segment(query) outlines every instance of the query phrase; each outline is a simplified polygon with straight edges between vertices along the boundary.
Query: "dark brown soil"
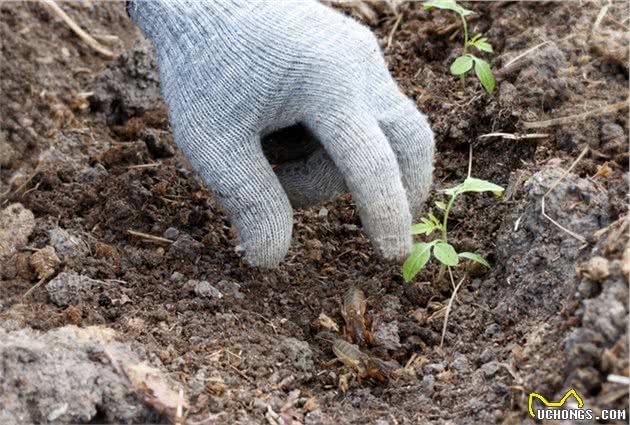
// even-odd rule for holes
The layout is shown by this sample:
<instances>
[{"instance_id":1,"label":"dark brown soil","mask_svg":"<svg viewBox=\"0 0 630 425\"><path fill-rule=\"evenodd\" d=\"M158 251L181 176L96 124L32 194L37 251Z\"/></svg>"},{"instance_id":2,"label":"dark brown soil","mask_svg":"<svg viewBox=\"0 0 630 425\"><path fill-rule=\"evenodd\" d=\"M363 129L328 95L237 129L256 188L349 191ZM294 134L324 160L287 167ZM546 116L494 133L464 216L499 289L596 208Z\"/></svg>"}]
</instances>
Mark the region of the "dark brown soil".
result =
<instances>
[{"instance_id":1,"label":"dark brown soil","mask_svg":"<svg viewBox=\"0 0 630 425\"><path fill-rule=\"evenodd\" d=\"M471 33L483 32L493 44L492 66L498 76L496 93L487 97L473 78L467 78L464 94L459 80L448 73L449 64L460 52L461 35L454 16L411 3L401 6L402 19L389 48L386 43L395 19L384 13L374 30L382 42L390 69L404 90L429 117L436 135L435 190L456 184L466 177L472 142L472 174L508 188L502 201L486 195L466 195L454 210L450 238L459 250L480 252L494 265L489 272L472 268L456 271L455 280L466 279L451 312L444 346L439 348L444 311L452 290L450 283L436 283L437 266L431 264L411 285L403 282L399 265L385 263L374 256L349 195L316 209L295 211L294 241L288 256L276 271L261 271L245 267L236 251L236 235L216 202L172 143L165 107L158 98L156 76L146 53L127 53L110 63L86 46L39 2L6 2L0 5L1 74L0 133L0 207L19 201L36 216L36 226L26 248L0 266L0 318L17 320L23 326L45 331L69 324L110 326L143 347L151 360L182 386L190 407L186 413L192 423L211 417L215 423L273 423L275 414L293 423L522 423L530 420L526 407L530 391L554 399L574 387L590 409L628 408L628 392L606 379L609 374L628 375L627 280L628 109L536 129L525 128L527 123L574 115L628 99L627 4L613 3L595 36L590 33L602 3L474 3ZM321 312L343 325L338 301L351 286L365 290L374 329L388 340L370 349L372 355L407 367L404 376L383 386L352 381L344 394L338 384L346 368L323 363L333 358L330 340L335 336L317 324ZM26 264L31 250L51 244L50 231L62 227L88 248L64 255L56 272L71 271L107 283L65 309L52 303L44 286L34 291L28 302L21 297L38 279ZM142 45L141 37L118 2L62 3L63 9L92 33L118 36L111 47L119 53ZM540 198L587 145L591 149L551 197L548 213L588 241L583 245L540 216ZM596 255L607 258L611 272L604 280L589 279L587 262ZM515 134L546 133L543 138L514 140L479 136L496 132ZM520 53L545 41L549 42L512 67L503 67ZM200 280L221 290L222 298L200 296ZM130 230L175 240L166 243L131 235Z\"/></svg>"}]
</instances>

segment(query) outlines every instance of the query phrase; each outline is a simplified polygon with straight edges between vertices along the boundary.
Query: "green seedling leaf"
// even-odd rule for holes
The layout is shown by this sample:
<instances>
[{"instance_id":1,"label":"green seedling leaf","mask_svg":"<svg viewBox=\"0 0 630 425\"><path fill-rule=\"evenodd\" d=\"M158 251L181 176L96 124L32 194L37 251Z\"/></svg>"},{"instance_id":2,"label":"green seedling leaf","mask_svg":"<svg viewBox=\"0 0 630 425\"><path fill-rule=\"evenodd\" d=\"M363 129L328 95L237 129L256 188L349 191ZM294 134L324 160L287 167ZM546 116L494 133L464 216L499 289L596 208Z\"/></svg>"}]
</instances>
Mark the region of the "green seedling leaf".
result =
<instances>
[{"instance_id":1,"label":"green seedling leaf","mask_svg":"<svg viewBox=\"0 0 630 425\"><path fill-rule=\"evenodd\" d=\"M460 75L464 74L472 69L473 65L473 59L470 55L466 55L456 58L455 61L451 65L450 70L451 74L456 75Z\"/></svg>"},{"instance_id":2,"label":"green seedling leaf","mask_svg":"<svg viewBox=\"0 0 630 425\"><path fill-rule=\"evenodd\" d=\"M464 8L458 4L453 0L430 0L423 3L424 9L428 10L435 7L436 8L450 10L455 12L463 16L467 16L475 13L470 10Z\"/></svg>"},{"instance_id":3,"label":"green seedling leaf","mask_svg":"<svg viewBox=\"0 0 630 425\"><path fill-rule=\"evenodd\" d=\"M447 243L441 242L437 242L433 250L434 256L442 263L447 266L457 266L459 261L457 253L453 246Z\"/></svg>"},{"instance_id":4,"label":"green seedling leaf","mask_svg":"<svg viewBox=\"0 0 630 425\"><path fill-rule=\"evenodd\" d=\"M433 224L432 223L426 224L428 223L419 223L411 226L411 234L414 235L419 235L423 234L425 235L429 235L433 232L435 228Z\"/></svg>"},{"instance_id":5,"label":"green seedling leaf","mask_svg":"<svg viewBox=\"0 0 630 425\"><path fill-rule=\"evenodd\" d=\"M439 220L431 213L428 214L428 215L436 229L440 229L442 228L440 220Z\"/></svg>"},{"instance_id":6,"label":"green seedling leaf","mask_svg":"<svg viewBox=\"0 0 630 425\"><path fill-rule=\"evenodd\" d=\"M481 34L476 34L468 43L469 46L473 46L482 51L492 53L493 51L491 44L488 41L486 37L481 37Z\"/></svg>"},{"instance_id":7,"label":"green seedling leaf","mask_svg":"<svg viewBox=\"0 0 630 425\"><path fill-rule=\"evenodd\" d=\"M476 178L468 177L459 187L458 193L471 192L493 192L497 196L501 194L504 190L502 187L490 182Z\"/></svg>"},{"instance_id":8,"label":"green seedling leaf","mask_svg":"<svg viewBox=\"0 0 630 425\"><path fill-rule=\"evenodd\" d=\"M490 268L490 265L485 258L478 254L470 252L460 252L462 253L458 253L459 257L474 261L483 265L488 268Z\"/></svg>"},{"instance_id":9,"label":"green seedling leaf","mask_svg":"<svg viewBox=\"0 0 630 425\"><path fill-rule=\"evenodd\" d=\"M436 201L435 204L436 207L441 210L446 210L447 206L444 202L438 201Z\"/></svg>"},{"instance_id":10,"label":"green seedling leaf","mask_svg":"<svg viewBox=\"0 0 630 425\"><path fill-rule=\"evenodd\" d=\"M420 243L414 244L411 253L403 265L403 277L406 282L410 282L415 276L426 264L430 258L430 253L431 247L436 243L431 242L429 243Z\"/></svg>"},{"instance_id":11,"label":"green seedling leaf","mask_svg":"<svg viewBox=\"0 0 630 425\"><path fill-rule=\"evenodd\" d=\"M476 57L472 57L474 58L475 66L474 65L476 75L487 93L490 94L494 91L496 83L489 64L485 61Z\"/></svg>"},{"instance_id":12,"label":"green seedling leaf","mask_svg":"<svg viewBox=\"0 0 630 425\"><path fill-rule=\"evenodd\" d=\"M473 44L476 48L482 51L492 53L493 51L491 44L486 41L483 41L486 39L483 39L478 41Z\"/></svg>"},{"instance_id":13,"label":"green seedling leaf","mask_svg":"<svg viewBox=\"0 0 630 425\"><path fill-rule=\"evenodd\" d=\"M478 49L482 51L492 53L493 51L493 49L490 43L484 42L477 42L474 46Z\"/></svg>"}]
</instances>

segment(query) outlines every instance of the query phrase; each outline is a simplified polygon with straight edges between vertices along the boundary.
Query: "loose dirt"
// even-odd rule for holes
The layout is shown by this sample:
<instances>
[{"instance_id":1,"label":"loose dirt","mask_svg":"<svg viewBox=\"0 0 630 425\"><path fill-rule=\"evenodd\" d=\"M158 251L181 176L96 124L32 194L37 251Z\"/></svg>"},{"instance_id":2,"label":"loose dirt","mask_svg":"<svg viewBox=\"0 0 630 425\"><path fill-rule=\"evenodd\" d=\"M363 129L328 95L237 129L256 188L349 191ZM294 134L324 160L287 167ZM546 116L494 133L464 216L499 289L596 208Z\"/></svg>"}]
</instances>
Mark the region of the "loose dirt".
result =
<instances>
[{"instance_id":1,"label":"loose dirt","mask_svg":"<svg viewBox=\"0 0 630 425\"><path fill-rule=\"evenodd\" d=\"M1 71L0 152L0 225L26 217L26 223L7 226L13 246L1 246L0 287L0 345L6 354L0 363L0 387L21 394L17 399L0 396L0 407L25 421L113 423L173 420L173 410L164 416L151 405L120 393L121 378L96 357L78 353L46 357L38 345L27 358L15 353L35 344L70 338L78 327L103 326L116 330L117 338L163 374L173 388L184 391L186 419L192 423L423 424L528 423L528 394L535 391L554 401L574 387L589 409L628 408L628 387L609 381L609 375L628 375L628 150L628 108L537 129L534 123L596 110L628 99L627 3L612 3L595 34L590 32L604 3L472 3L471 33L483 32L493 44L492 66L497 76L497 91L488 97L472 77L464 85L447 70L460 51L461 32L453 14L424 10L419 2L400 5L402 19L387 48L395 17L384 7L372 27L382 44L389 67L401 87L429 117L436 135L435 190L461 182L468 173L469 148L472 143L472 175L507 187L503 199L477 194L464 196L452 213L451 240L458 250L481 252L493 265L490 271L468 266L454 277L465 280L451 311L444 347L439 346L445 306L452 292L451 282L436 283L438 267L432 263L410 285L403 282L399 265L384 263L374 255L349 195L314 209L296 210L292 249L277 271L246 268L237 252L237 237L221 209L173 143L151 50L127 17L121 2L64 2L60 5L70 16L121 55L110 62L86 46L43 5L33 2L3 2L0 6ZM405 370L387 386L348 379L346 367L325 363L334 358L330 343L337 335L319 319L321 312L343 327L339 301L351 286L364 290L377 343L368 352ZM66 361L59 379L73 376L67 362L74 362L93 379L116 383L112 391L96 386L92 394L113 391L126 402L114 403L104 395L89 404L73 384L51 392L52 378L24 384L6 371L37 364L46 369ZM540 215L541 198L586 146L590 151L547 197L547 214L585 239L575 239ZM51 245L59 260L48 263L42 284L26 300L21 296L41 279L31 257L35 251ZM484 137L488 133L544 134L537 138ZM31 367L22 379L36 379ZM542 43L540 47L511 63L521 54ZM426 209L441 197L435 191Z\"/></svg>"}]
</instances>

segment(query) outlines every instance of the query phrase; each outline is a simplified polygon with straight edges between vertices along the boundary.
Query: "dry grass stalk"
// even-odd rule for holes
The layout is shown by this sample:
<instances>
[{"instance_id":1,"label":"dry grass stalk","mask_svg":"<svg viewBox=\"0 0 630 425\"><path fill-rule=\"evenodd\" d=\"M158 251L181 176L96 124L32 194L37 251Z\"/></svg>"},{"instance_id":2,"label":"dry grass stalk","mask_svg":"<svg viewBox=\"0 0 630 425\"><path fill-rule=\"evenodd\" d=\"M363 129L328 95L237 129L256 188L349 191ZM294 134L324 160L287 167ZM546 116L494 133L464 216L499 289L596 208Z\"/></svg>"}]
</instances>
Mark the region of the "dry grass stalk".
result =
<instances>
[{"instance_id":1,"label":"dry grass stalk","mask_svg":"<svg viewBox=\"0 0 630 425\"><path fill-rule=\"evenodd\" d=\"M402 15L400 12L397 16L394 24L388 38L387 48L389 49L392 43L394 35L402 19Z\"/></svg>"},{"instance_id":2,"label":"dry grass stalk","mask_svg":"<svg viewBox=\"0 0 630 425\"><path fill-rule=\"evenodd\" d=\"M130 235L136 236L149 241L152 241L160 243L166 243L170 244L174 242L174 241L169 239L152 235L145 233L132 230L127 230L127 233L132 234Z\"/></svg>"},{"instance_id":3,"label":"dry grass stalk","mask_svg":"<svg viewBox=\"0 0 630 425\"><path fill-rule=\"evenodd\" d=\"M628 100L619 102L582 113L543 121L529 122L524 122L523 127L527 129L542 128L558 125L567 124L583 120L590 117L594 117L624 109L628 107Z\"/></svg>"},{"instance_id":4,"label":"dry grass stalk","mask_svg":"<svg viewBox=\"0 0 630 425\"><path fill-rule=\"evenodd\" d=\"M133 169L140 169L149 168L158 167L163 164L159 163L161 162L156 162L154 163L141 164L133 165L126 167L126 168L130 170Z\"/></svg>"},{"instance_id":5,"label":"dry grass stalk","mask_svg":"<svg viewBox=\"0 0 630 425\"><path fill-rule=\"evenodd\" d=\"M507 133L497 132L493 132L495 133L490 133L482 135L477 138L482 139L493 137L500 137L504 139L514 140L533 139L546 138L550 136L550 134L544 133L518 134Z\"/></svg>"},{"instance_id":6,"label":"dry grass stalk","mask_svg":"<svg viewBox=\"0 0 630 425\"><path fill-rule=\"evenodd\" d=\"M450 312L453 303L456 297L458 291L465 279L465 277L461 279L459 283L455 285L452 273L449 266L449 273L452 285L453 285L454 289L447 306L445 312L443 323L442 332L440 343L440 348L442 348L446 333L448 322Z\"/></svg>"},{"instance_id":7,"label":"dry grass stalk","mask_svg":"<svg viewBox=\"0 0 630 425\"><path fill-rule=\"evenodd\" d=\"M67 15L57 4L54 0L39 0L48 6L60 19L64 21L81 40L90 47L107 58L114 58L114 53L102 45L86 32Z\"/></svg>"}]
</instances>

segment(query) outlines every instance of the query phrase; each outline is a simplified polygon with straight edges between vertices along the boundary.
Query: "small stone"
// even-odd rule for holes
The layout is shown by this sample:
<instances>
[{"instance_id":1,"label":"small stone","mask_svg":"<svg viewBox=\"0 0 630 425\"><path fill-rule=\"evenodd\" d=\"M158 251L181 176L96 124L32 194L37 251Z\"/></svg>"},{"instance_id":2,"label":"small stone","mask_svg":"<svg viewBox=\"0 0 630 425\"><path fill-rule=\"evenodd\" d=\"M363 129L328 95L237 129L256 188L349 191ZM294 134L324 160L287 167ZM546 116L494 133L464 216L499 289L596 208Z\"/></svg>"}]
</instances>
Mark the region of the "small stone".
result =
<instances>
[{"instance_id":1,"label":"small stone","mask_svg":"<svg viewBox=\"0 0 630 425\"><path fill-rule=\"evenodd\" d=\"M489 348L486 348L481 354L479 358L480 362L483 363L487 363L495 359L495 354L493 350Z\"/></svg>"},{"instance_id":2,"label":"small stone","mask_svg":"<svg viewBox=\"0 0 630 425\"><path fill-rule=\"evenodd\" d=\"M0 212L0 260L5 259L10 257L25 245L35 226L35 219L33 214L30 210L26 209L19 203L15 203L10 205Z\"/></svg>"},{"instance_id":3,"label":"small stone","mask_svg":"<svg viewBox=\"0 0 630 425\"><path fill-rule=\"evenodd\" d=\"M491 361L491 362L486 363L481 366L481 370L486 378L490 378L497 374L500 368L500 364L499 363L495 361Z\"/></svg>"},{"instance_id":4,"label":"small stone","mask_svg":"<svg viewBox=\"0 0 630 425\"><path fill-rule=\"evenodd\" d=\"M212 286L209 282L205 281L197 281L194 287L194 291L196 295L201 297L221 299L223 295L219 290Z\"/></svg>"},{"instance_id":5,"label":"small stone","mask_svg":"<svg viewBox=\"0 0 630 425\"><path fill-rule=\"evenodd\" d=\"M609 266L609 262L606 258L599 256L595 256L588 261L587 267L585 271L589 279L595 281L601 281L607 278L610 274Z\"/></svg>"},{"instance_id":6,"label":"small stone","mask_svg":"<svg viewBox=\"0 0 630 425\"><path fill-rule=\"evenodd\" d=\"M163 234L163 237L172 240L176 240L178 237L180 233L178 229L171 227L170 227L166 229Z\"/></svg>"},{"instance_id":7,"label":"small stone","mask_svg":"<svg viewBox=\"0 0 630 425\"><path fill-rule=\"evenodd\" d=\"M435 378L434 376L429 374L430 375L424 375L421 382L422 392L427 395L429 396L433 394L434 390Z\"/></svg>"},{"instance_id":8,"label":"small stone","mask_svg":"<svg viewBox=\"0 0 630 425\"><path fill-rule=\"evenodd\" d=\"M485 335L488 336L494 336L500 332L501 331L501 327L497 323L493 323L486 328Z\"/></svg>"},{"instance_id":9,"label":"small stone","mask_svg":"<svg viewBox=\"0 0 630 425\"><path fill-rule=\"evenodd\" d=\"M83 240L77 236L71 234L66 230L59 227L56 227L48 231L48 235L50 240L50 244L54 247L56 251L62 258L67 259L77 257L81 257L87 254L89 250L89 248Z\"/></svg>"},{"instance_id":10,"label":"small stone","mask_svg":"<svg viewBox=\"0 0 630 425\"><path fill-rule=\"evenodd\" d=\"M236 299L243 299L244 295L240 291L241 286L238 282L227 280L222 280L215 284L215 285L222 293L229 296L233 296Z\"/></svg>"},{"instance_id":11,"label":"small stone","mask_svg":"<svg viewBox=\"0 0 630 425\"><path fill-rule=\"evenodd\" d=\"M437 374L443 372L445 369L445 365L441 363L433 363L425 365L424 370L424 374Z\"/></svg>"},{"instance_id":12,"label":"small stone","mask_svg":"<svg viewBox=\"0 0 630 425\"><path fill-rule=\"evenodd\" d=\"M353 224L344 224L341 226L343 230L349 233L357 233L359 230L358 226Z\"/></svg>"},{"instance_id":13,"label":"small stone","mask_svg":"<svg viewBox=\"0 0 630 425\"><path fill-rule=\"evenodd\" d=\"M184 233L177 238L177 240L170 246L169 253L173 258L178 259L187 259L193 261L199 256L205 246L188 235Z\"/></svg>"},{"instance_id":14,"label":"small stone","mask_svg":"<svg viewBox=\"0 0 630 425\"><path fill-rule=\"evenodd\" d=\"M76 305L85 298L92 295L96 289L104 285L104 282L98 281L85 276L80 275L74 272L63 272L58 275L46 285L46 289L51 300L54 304L60 307L66 307L71 304Z\"/></svg>"},{"instance_id":15,"label":"small stone","mask_svg":"<svg viewBox=\"0 0 630 425\"><path fill-rule=\"evenodd\" d=\"M323 219L327 217L329 213L329 211L327 208L323 207L319 210L318 215L318 217L321 219Z\"/></svg>"},{"instance_id":16,"label":"small stone","mask_svg":"<svg viewBox=\"0 0 630 425\"><path fill-rule=\"evenodd\" d=\"M176 271L174 272L173 272L170 278L171 281L176 282L183 280L184 276L182 273Z\"/></svg>"},{"instance_id":17,"label":"small stone","mask_svg":"<svg viewBox=\"0 0 630 425\"><path fill-rule=\"evenodd\" d=\"M451 368L461 372L462 371L466 370L468 367L468 361L466 357L462 355L459 356L458 356L451 362L450 366Z\"/></svg>"},{"instance_id":18,"label":"small stone","mask_svg":"<svg viewBox=\"0 0 630 425\"><path fill-rule=\"evenodd\" d=\"M390 322L380 323L376 330L373 334L375 345L380 346L393 351L400 349L401 346L399 333L398 322L396 321L392 321Z\"/></svg>"}]
</instances>

